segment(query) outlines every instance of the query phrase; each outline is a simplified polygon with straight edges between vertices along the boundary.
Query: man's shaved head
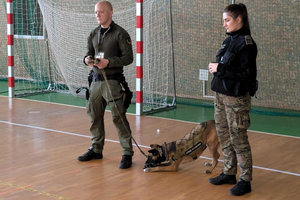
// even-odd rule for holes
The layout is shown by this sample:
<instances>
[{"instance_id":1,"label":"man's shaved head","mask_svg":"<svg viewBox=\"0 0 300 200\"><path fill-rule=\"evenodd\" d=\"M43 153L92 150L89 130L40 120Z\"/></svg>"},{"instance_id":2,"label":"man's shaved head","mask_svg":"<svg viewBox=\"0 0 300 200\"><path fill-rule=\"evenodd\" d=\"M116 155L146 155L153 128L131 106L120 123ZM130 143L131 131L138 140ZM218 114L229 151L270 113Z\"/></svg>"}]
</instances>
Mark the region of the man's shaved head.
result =
<instances>
[{"instance_id":1,"label":"man's shaved head","mask_svg":"<svg viewBox=\"0 0 300 200\"><path fill-rule=\"evenodd\" d=\"M96 6L101 4L103 7L104 5L107 6L110 11L114 11L113 10L112 4L108 1L101 1L97 3Z\"/></svg>"},{"instance_id":2,"label":"man's shaved head","mask_svg":"<svg viewBox=\"0 0 300 200\"><path fill-rule=\"evenodd\" d=\"M106 28L110 25L112 21L113 9L111 3L108 1L99 1L95 6L95 16L98 23L99 24L104 28Z\"/></svg>"}]
</instances>

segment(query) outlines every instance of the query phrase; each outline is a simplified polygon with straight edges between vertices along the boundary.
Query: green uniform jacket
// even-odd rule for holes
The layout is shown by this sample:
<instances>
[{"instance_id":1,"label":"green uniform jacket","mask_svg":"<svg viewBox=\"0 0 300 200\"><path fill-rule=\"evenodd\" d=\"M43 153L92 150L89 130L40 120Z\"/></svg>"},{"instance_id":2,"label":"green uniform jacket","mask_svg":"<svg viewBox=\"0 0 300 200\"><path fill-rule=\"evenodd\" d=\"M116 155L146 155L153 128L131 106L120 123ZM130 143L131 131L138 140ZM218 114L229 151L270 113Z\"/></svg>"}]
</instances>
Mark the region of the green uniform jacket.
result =
<instances>
[{"instance_id":1,"label":"green uniform jacket","mask_svg":"<svg viewBox=\"0 0 300 200\"><path fill-rule=\"evenodd\" d=\"M106 68L104 70L107 75L117 73L123 73L123 67L132 63L133 61L133 57L132 44L131 39L127 31L112 21L107 31L103 34L101 34L101 26L99 26L93 30L90 34L88 38L87 47L87 53L85 57L90 56L94 57L100 52L104 52L104 58L109 59L109 66ZM93 71L98 74L101 74L100 69L93 67Z\"/></svg>"}]
</instances>

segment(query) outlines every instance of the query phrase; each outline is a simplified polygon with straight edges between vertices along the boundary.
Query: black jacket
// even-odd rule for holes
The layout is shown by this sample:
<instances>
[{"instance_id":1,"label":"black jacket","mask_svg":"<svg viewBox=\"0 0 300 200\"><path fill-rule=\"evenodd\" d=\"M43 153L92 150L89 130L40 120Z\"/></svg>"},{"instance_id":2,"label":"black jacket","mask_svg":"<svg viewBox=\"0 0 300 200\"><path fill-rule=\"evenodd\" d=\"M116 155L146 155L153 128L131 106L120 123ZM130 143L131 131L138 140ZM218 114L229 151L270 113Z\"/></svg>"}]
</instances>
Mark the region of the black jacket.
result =
<instances>
[{"instance_id":1,"label":"black jacket","mask_svg":"<svg viewBox=\"0 0 300 200\"><path fill-rule=\"evenodd\" d=\"M105 33L101 34L101 26L99 26L93 30L90 34L88 38L87 47L87 52L84 58L87 56L91 56L93 57L99 53L97 52L104 52L104 58L109 59L109 67L104 69L107 75L117 73L123 73L123 66L130 65L133 61L133 57L132 44L131 39L127 31L112 21L108 29ZM93 71L101 75L100 69L93 67Z\"/></svg>"},{"instance_id":2,"label":"black jacket","mask_svg":"<svg viewBox=\"0 0 300 200\"><path fill-rule=\"evenodd\" d=\"M230 33L228 37L224 41L220 49L217 54L216 58L216 62L218 63L217 71L214 75L213 79L211 83L211 89L216 92L227 95L237 97L246 95L252 88L255 83L257 74L256 62L257 52L257 48L256 44L252 38L249 33L245 28L241 28L240 30Z\"/></svg>"}]
</instances>

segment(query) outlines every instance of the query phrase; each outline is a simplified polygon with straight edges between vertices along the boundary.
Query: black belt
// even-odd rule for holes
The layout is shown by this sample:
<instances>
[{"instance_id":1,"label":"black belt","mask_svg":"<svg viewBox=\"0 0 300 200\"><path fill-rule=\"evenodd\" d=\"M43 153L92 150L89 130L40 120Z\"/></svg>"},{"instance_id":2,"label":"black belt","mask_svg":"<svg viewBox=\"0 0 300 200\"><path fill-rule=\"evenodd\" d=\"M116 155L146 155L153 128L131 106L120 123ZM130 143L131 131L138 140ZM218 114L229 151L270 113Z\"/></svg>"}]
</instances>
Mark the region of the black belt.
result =
<instances>
[{"instance_id":1,"label":"black belt","mask_svg":"<svg viewBox=\"0 0 300 200\"><path fill-rule=\"evenodd\" d=\"M106 75L107 80L119 80L122 75L121 73L116 73L114 74ZM98 74L94 72L93 75L93 80L94 82L103 81L105 80L104 76L102 74Z\"/></svg>"}]
</instances>

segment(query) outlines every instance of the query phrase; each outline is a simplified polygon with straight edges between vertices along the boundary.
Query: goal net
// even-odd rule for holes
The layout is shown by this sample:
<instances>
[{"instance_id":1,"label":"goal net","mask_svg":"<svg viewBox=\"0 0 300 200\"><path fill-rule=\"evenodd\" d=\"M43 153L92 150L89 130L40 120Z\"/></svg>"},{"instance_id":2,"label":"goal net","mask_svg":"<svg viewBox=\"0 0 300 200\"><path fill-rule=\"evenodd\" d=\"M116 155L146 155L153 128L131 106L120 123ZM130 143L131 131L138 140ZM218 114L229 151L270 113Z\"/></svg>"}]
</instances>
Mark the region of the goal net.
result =
<instances>
[{"instance_id":1,"label":"goal net","mask_svg":"<svg viewBox=\"0 0 300 200\"><path fill-rule=\"evenodd\" d=\"M15 39L14 45L15 51L15 96L40 92L53 91L70 93L84 97L84 92L76 94L76 90L80 87L85 87L88 85L87 78L91 69L83 64L83 58L86 52L87 37L92 30L98 26L94 14L94 6L99 0L74 0L70 1L62 0L20 0L14 2L14 17ZM171 21L170 1L166 0L148 0L143 2L143 42L144 46L143 59L143 112L151 111L167 107L173 107L175 100L175 92L172 42ZM130 0L111 0L114 9L113 20L128 31L132 40L134 57L136 50L136 1ZM133 92L136 90L136 67L134 61L131 65L124 67L124 73L130 88ZM133 100L135 103L135 94Z\"/></svg>"}]
</instances>

